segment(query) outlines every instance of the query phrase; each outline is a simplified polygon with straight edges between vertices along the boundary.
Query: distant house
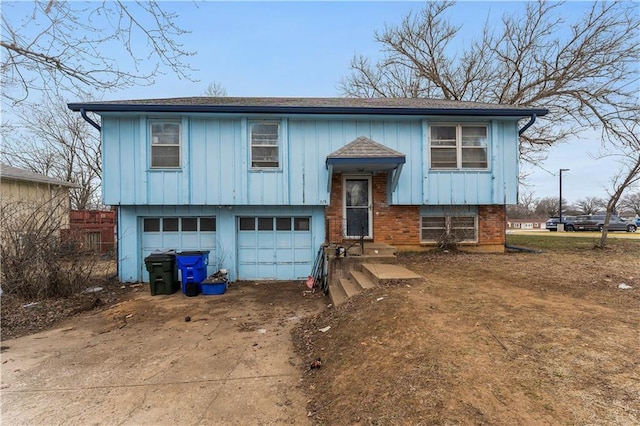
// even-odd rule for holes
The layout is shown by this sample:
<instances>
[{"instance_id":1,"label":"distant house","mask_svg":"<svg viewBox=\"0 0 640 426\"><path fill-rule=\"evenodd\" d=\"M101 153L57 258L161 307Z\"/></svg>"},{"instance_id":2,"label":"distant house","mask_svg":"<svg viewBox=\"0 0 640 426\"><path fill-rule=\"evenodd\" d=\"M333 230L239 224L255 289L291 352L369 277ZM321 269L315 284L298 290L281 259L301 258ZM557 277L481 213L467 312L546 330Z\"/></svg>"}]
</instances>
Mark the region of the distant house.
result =
<instances>
[{"instance_id":1,"label":"distant house","mask_svg":"<svg viewBox=\"0 0 640 426\"><path fill-rule=\"evenodd\" d=\"M545 230L546 220L545 218L539 219L534 218L522 219L511 219L507 218L507 230Z\"/></svg>"},{"instance_id":2,"label":"distant house","mask_svg":"<svg viewBox=\"0 0 640 426\"><path fill-rule=\"evenodd\" d=\"M519 135L548 110L505 105L421 99L286 98L190 98L133 100L68 104L70 109L79 112L102 133L104 205L117 206L117 237L120 281L130 282L146 280L144 258L156 249L209 250L209 273L220 266L228 269L231 279L297 279L306 277L312 269L316 252L323 243L344 244L360 238L392 245L401 250L436 247L441 239L454 240L468 250L503 251L506 232L505 205L517 203ZM85 114L91 112L101 115L101 127Z\"/></svg>"},{"instance_id":3,"label":"distant house","mask_svg":"<svg viewBox=\"0 0 640 426\"><path fill-rule=\"evenodd\" d=\"M20 218L37 217L53 219L58 229L67 229L69 225L69 216L70 206L69 189L78 186L72 183L52 178L45 175L7 165L0 164L0 201L3 209L12 208L11 217L19 223ZM6 215L3 227L10 225L6 222Z\"/></svg>"}]
</instances>

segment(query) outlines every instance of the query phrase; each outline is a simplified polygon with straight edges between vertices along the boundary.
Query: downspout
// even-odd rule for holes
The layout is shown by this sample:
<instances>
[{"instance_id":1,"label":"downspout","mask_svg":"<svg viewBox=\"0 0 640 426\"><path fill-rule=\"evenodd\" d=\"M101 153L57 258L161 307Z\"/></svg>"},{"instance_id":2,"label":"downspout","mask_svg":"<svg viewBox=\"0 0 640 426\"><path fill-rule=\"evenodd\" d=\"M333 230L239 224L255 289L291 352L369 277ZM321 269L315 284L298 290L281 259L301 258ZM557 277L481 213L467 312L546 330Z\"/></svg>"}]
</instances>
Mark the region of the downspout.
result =
<instances>
[{"instance_id":1,"label":"downspout","mask_svg":"<svg viewBox=\"0 0 640 426\"><path fill-rule=\"evenodd\" d=\"M518 131L518 136L520 136L530 127L535 123L537 116L536 114L532 114L529 121ZM505 227L505 243L504 245L505 249L509 249L523 251L535 252L535 251L528 249L517 247L507 244L506 237L506 226ZM505 222L505 226L506 224L507 216L506 194L505 192L504 212ZM517 199L519 199L519 185L518 183L517 194Z\"/></svg>"},{"instance_id":2,"label":"downspout","mask_svg":"<svg viewBox=\"0 0 640 426\"><path fill-rule=\"evenodd\" d=\"M520 136L530 127L535 123L537 116L536 114L532 114L530 119L528 123L526 123L520 130L519 128L518 135Z\"/></svg>"},{"instance_id":3,"label":"downspout","mask_svg":"<svg viewBox=\"0 0 640 426\"><path fill-rule=\"evenodd\" d=\"M90 124L100 132L101 130L101 126L94 121L86 114L86 110L84 109L80 109L80 111L82 118Z\"/></svg>"},{"instance_id":4,"label":"downspout","mask_svg":"<svg viewBox=\"0 0 640 426\"><path fill-rule=\"evenodd\" d=\"M117 208L115 230L116 235L115 236L114 247L116 263L116 276L119 277L120 267L119 268L118 255L119 251L118 242L118 234L117 236L118 229L119 209ZM86 110L84 108L80 108L81 117L101 133L101 126L94 121L86 114Z\"/></svg>"}]
</instances>

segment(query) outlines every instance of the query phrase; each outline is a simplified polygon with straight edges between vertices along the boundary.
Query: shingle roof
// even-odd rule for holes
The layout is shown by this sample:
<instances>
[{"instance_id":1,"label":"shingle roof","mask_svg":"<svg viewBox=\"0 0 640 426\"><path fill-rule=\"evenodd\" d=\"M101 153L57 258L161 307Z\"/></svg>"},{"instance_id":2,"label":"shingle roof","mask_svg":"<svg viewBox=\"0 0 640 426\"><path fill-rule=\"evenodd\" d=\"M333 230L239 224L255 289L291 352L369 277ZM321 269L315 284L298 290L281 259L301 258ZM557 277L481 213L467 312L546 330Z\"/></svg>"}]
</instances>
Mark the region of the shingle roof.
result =
<instances>
[{"instance_id":1,"label":"shingle roof","mask_svg":"<svg viewBox=\"0 0 640 426\"><path fill-rule=\"evenodd\" d=\"M0 177L4 179L8 179L27 182L33 182L50 184L59 186L76 187L78 186L73 183L49 177L45 175L26 170L3 164L0 164Z\"/></svg>"},{"instance_id":2,"label":"shingle roof","mask_svg":"<svg viewBox=\"0 0 640 426\"><path fill-rule=\"evenodd\" d=\"M358 137L358 138L327 156L327 158L379 158L383 157L387 158L392 157L404 158L405 155L363 136Z\"/></svg>"},{"instance_id":3,"label":"shingle roof","mask_svg":"<svg viewBox=\"0 0 640 426\"><path fill-rule=\"evenodd\" d=\"M115 112L131 111L150 112L208 112L231 113L288 113L311 114L379 114L402 115L470 115L485 116L494 115L523 117L535 114L539 116L547 115L548 110L520 106L420 98L327 98L255 97L182 97L177 98L124 100L80 103L71 103L67 106L74 111Z\"/></svg>"}]
</instances>

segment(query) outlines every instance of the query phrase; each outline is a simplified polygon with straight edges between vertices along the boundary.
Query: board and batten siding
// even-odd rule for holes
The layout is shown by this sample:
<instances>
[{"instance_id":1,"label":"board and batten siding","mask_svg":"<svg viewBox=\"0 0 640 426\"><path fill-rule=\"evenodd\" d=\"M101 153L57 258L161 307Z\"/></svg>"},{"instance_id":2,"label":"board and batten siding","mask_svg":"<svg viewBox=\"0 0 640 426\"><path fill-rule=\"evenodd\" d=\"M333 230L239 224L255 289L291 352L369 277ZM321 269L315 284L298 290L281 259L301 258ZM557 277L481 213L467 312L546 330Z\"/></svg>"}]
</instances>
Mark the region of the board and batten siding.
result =
<instances>
[{"instance_id":1,"label":"board and batten siding","mask_svg":"<svg viewBox=\"0 0 640 426\"><path fill-rule=\"evenodd\" d=\"M239 217L253 216L296 217L310 217L311 246L307 255L312 262L317 249L325 240L324 207L320 206L205 206L201 205L183 206L169 205L171 206L123 206L118 209L118 219L117 235L119 246L119 280L123 282L148 281L148 274L145 268L142 244L143 233L142 220L148 217L216 217L216 241L213 247L201 247L202 250L211 250L209 274L218 268L228 269L231 282L238 279L237 273L238 255L237 222ZM177 247L157 247L157 249L174 249ZM312 264L307 269L311 271Z\"/></svg>"},{"instance_id":2,"label":"board and batten siding","mask_svg":"<svg viewBox=\"0 0 640 426\"><path fill-rule=\"evenodd\" d=\"M249 163L248 120L255 118L195 115L182 117L181 169L175 170L154 170L149 167L148 119L160 117L128 116L105 114L102 121L103 159L103 202L108 205L263 205L324 205L328 204L326 156L360 136L364 136L407 155L396 190L391 195L390 203L398 205L511 204L517 202L518 163L517 124L515 120L452 118L447 119L418 117L401 119L333 117L286 117L282 119L280 149L280 168L276 170L250 170ZM449 122L490 123L489 144L489 168L485 171L433 171L429 169L428 122ZM273 121L274 117L254 117Z\"/></svg>"}]
</instances>

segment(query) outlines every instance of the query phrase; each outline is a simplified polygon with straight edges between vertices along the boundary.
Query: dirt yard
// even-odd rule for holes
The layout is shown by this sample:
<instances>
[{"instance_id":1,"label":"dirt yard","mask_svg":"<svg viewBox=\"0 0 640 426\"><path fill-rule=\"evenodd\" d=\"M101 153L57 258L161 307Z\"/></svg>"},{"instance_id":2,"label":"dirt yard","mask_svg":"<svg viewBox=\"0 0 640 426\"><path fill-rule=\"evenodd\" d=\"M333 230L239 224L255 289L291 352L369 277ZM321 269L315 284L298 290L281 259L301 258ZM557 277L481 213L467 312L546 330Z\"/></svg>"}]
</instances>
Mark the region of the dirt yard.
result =
<instances>
[{"instance_id":1,"label":"dirt yard","mask_svg":"<svg viewBox=\"0 0 640 426\"><path fill-rule=\"evenodd\" d=\"M42 394L16 390L17 384L3 385L4 401L14 397L32 408L12 414L42 420L43 416L60 415L58 424L134 424L152 420L157 424L186 424L186 418L161 417L177 410L160 397L180 393L178 405L194 415L187 424L230 420L243 402L239 423L260 413L259 424L304 423L308 421L315 425L556 424L630 425L640 423L640 239L612 241L612 249L594 250L592 238L556 238L552 244L530 239L514 243L544 248L544 253L473 254L451 253L401 254L399 262L426 277L423 283L409 285L399 283L365 293L336 308L327 308L328 298L302 296L303 282L278 293L260 285L243 294L241 286L219 299L198 299L198 309L186 309L194 303L181 295L165 296L176 303L168 304L148 295L148 288L106 284L103 295L85 294L76 301L48 301L27 309L22 302L2 300L3 382L43 387L42 377L50 385ZM291 377L266 392L267 401L257 400L255 393L232 402L231 393L254 389L252 384L235 389L225 369L245 380L254 380L255 371L283 361L293 369ZM192 379L211 367L202 357L221 356L219 378L195 381L210 394L227 395L225 411L215 402L208 411L188 390ZM223 351L210 339L212 326L219 334L225 324L226 339L254 358L240 361L228 348ZM43 347L32 361L20 356L29 368L15 370L12 359L38 345L61 343L63 335L70 342L64 349ZM64 391L75 397L71 406L53 399L56 380L72 380L74 385ZM105 361L88 365L83 374L74 350L88 358L112 354ZM116 397L115 412L95 409L89 417L83 404L105 403ZM75 389L91 376L100 383L84 389L94 393L86 397L74 396ZM188 346L191 357L187 369L175 370ZM159 358L171 361L171 368L148 359L157 350ZM110 390L118 377L127 383L116 392ZM300 321L289 339L290 317ZM49 401L58 408L52 411L36 401ZM257 336L275 336L255 347ZM60 372L51 370L54 362L65 364ZM31 334L28 341L9 337ZM320 357L321 368L309 368ZM144 397L145 406L132 404ZM164 304L160 313L151 305ZM187 312L194 320L184 323Z\"/></svg>"},{"instance_id":2,"label":"dirt yard","mask_svg":"<svg viewBox=\"0 0 640 426\"><path fill-rule=\"evenodd\" d=\"M544 253L511 253L502 255L446 253L401 256L400 263L425 276L424 284L390 286L362 294L335 310L326 311L308 320L295 331L296 346L302 360L321 357L321 369L304 368L304 385L315 424L395 425L400 424L591 424L640 425L640 241L618 242L612 250L593 250L591 240L578 243L574 239L569 247L560 246ZM331 326L329 332L321 333L317 329ZM632 289L618 288L623 283Z\"/></svg>"}]
</instances>

